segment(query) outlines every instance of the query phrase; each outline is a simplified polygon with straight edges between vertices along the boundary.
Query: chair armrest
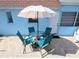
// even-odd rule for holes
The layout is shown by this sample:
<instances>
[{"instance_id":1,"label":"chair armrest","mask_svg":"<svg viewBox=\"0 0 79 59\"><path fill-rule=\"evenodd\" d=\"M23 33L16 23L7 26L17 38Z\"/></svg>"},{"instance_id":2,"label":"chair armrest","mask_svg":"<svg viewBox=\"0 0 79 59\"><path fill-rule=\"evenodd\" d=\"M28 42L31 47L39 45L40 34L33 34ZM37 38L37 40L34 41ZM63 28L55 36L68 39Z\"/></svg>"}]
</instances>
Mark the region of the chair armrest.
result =
<instances>
[{"instance_id":1,"label":"chair armrest","mask_svg":"<svg viewBox=\"0 0 79 59\"><path fill-rule=\"evenodd\" d=\"M43 49L45 47L49 44L44 44L46 45L42 46Z\"/></svg>"},{"instance_id":2,"label":"chair armrest","mask_svg":"<svg viewBox=\"0 0 79 59\"><path fill-rule=\"evenodd\" d=\"M50 35L49 35L45 37L44 38L44 39L48 39Z\"/></svg>"}]
</instances>

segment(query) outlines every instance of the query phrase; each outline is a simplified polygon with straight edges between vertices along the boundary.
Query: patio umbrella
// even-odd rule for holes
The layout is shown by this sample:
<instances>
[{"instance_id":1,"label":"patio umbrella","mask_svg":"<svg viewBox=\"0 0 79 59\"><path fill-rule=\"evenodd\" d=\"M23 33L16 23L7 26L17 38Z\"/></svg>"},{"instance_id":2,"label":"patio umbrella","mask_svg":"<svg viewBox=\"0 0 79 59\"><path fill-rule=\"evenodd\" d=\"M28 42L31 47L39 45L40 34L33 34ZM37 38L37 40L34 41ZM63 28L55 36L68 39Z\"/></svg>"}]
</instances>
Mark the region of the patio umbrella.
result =
<instances>
[{"instance_id":1,"label":"patio umbrella","mask_svg":"<svg viewBox=\"0 0 79 59\"><path fill-rule=\"evenodd\" d=\"M41 5L37 6L29 6L20 11L18 15L19 17L30 18L34 18L32 19L36 18L35 19L37 18L37 20L40 18L52 17L56 15L56 12L52 10L49 8L45 7ZM37 33L39 33L39 22L37 22Z\"/></svg>"}]
</instances>

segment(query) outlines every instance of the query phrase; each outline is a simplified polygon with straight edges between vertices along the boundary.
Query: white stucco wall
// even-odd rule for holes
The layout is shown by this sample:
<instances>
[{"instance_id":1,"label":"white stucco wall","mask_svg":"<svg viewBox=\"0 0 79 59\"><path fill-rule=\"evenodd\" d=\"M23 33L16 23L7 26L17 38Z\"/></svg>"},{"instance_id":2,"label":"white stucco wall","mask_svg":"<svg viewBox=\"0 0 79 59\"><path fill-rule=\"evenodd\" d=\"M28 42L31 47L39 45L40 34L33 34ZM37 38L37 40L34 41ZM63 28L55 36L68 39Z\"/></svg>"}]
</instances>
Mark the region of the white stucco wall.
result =
<instances>
[{"instance_id":1,"label":"white stucco wall","mask_svg":"<svg viewBox=\"0 0 79 59\"><path fill-rule=\"evenodd\" d=\"M55 16L51 18L50 21L50 27L52 27L52 33L57 33L57 29L58 27L57 26L58 20L57 16Z\"/></svg>"}]
</instances>

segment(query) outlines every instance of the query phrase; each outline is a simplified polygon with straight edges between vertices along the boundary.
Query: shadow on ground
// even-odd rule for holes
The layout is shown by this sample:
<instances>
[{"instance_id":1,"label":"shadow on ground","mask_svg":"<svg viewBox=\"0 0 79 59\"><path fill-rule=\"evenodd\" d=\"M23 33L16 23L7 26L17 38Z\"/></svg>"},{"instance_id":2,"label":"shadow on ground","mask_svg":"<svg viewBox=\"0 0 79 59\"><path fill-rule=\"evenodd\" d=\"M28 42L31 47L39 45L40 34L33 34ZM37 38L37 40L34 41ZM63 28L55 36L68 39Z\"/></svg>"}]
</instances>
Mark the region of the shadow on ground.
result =
<instances>
[{"instance_id":1,"label":"shadow on ground","mask_svg":"<svg viewBox=\"0 0 79 59\"><path fill-rule=\"evenodd\" d=\"M57 39L53 39L51 43L50 46L47 47L45 49L47 52L48 53L47 55L50 54L54 55L55 54L56 55L66 56L66 54L76 54L78 50L79 47L76 44L70 41L68 39L65 39L65 38L57 38ZM49 53L49 51L50 49L56 49L53 52ZM53 43L55 43L53 44ZM54 47L54 46L56 46ZM54 44L55 44L55 45Z\"/></svg>"}]
</instances>

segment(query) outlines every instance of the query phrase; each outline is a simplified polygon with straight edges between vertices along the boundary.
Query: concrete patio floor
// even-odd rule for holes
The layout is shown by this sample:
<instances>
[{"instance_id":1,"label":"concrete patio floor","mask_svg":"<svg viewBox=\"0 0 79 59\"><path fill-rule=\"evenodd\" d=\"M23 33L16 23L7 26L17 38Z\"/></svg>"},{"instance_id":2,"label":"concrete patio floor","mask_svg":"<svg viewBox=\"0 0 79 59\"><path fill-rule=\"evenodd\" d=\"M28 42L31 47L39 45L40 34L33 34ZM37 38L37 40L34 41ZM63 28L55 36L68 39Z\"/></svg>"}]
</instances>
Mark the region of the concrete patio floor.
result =
<instances>
[{"instance_id":1,"label":"concrete patio floor","mask_svg":"<svg viewBox=\"0 0 79 59\"><path fill-rule=\"evenodd\" d=\"M32 52L29 47L29 44L26 48L27 54L23 54L22 50L23 52L23 47L22 43L18 37L16 36L9 36L5 37L0 37L0 55L1 59L2 57L6 58L10 57L13 58L17 57L15 58L41 58L41 55L39 51ZM55 50L51 53L44 57L47 58L62 58L60 57L64 58L68 57L69 58L79 58L79 43L75 43L74 38L69 36L65 37L67 36L61 36L61 38L56 38L52 40L54 41L51 42L51 46L53 47L53 45L52 42L54 42L55 44Z\"/></svg>"}]
</instances>

